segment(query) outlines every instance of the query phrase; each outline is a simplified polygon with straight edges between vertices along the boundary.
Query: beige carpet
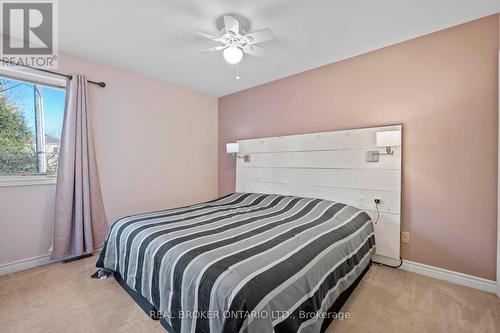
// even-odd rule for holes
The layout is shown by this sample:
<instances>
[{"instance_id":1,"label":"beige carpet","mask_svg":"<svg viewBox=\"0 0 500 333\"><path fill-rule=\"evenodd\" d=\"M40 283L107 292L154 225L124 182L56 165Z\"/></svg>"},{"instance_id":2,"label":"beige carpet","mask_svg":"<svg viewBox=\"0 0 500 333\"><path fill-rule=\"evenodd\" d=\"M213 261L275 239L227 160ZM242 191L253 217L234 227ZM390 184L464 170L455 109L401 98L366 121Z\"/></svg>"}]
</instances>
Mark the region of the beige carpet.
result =
<instances>
[{"instance_id":1,"label":"beige carpet","mask_svg":"<svg viewBox=\"0 0 500 333\"><path fill-rule=\"evenodd\" d=\"M27 332L48 332L52 333L65 332L165 332L158 322L150 320L113 279L99 280L90 279L89 275L95 271L94 266L95 256L67 264L55 264L0 277L0 333ZM374 265L362 281L342 310L350 315L350 319L336 321L329 328L328 333L337 332L385 332L500 332L500 301L495 295L425 277L410 273Z\"/></svg>"}]
</instances>

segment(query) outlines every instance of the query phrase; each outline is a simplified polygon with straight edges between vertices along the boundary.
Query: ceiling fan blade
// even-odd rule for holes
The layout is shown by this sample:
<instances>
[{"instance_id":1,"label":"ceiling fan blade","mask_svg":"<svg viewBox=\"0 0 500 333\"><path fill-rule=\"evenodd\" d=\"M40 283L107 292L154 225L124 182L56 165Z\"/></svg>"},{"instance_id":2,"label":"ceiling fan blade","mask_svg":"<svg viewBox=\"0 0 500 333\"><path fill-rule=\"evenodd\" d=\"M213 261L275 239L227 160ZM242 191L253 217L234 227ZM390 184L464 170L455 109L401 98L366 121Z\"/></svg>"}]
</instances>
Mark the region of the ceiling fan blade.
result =
<instances>
[{"instance_id":1,"label":"ceiling fan blade","mask_svg":"<svg viewBox=\"0 0 500 333\"><path fill-rule=\"evenodd\" d=\"M219 38L208 33L201 31L195 30L194 33L199 36L210 39L215 41L219 41Z\"/></svg>"},{"instance_id":2,"label":"ceiling fan blade","mask_svg":"<svg viewBox=\"0 0 500 333\"><path fill-rule=\"evenodd\" d=\"M264 29L258 30L253 32L246 35L245 34L245 38L248 38L249 44L253 44L271 40L274 38L274 32L270 28L266 28Z\"/></svg>"},{"instance_id":3,"label":"ceiling fan blade","mask_svg":"<svg viewBox=\"0 0 500 333\"><path fill-rule=\"evenodd\" d=\"M243 51L248 54L254 56L259 57L263 57L265 54L266 53L264 49L261 48L254 45L247 45L247 46L243 48Z\"/></svg>"},{"instance_id":4,"label":"ceiling fan blade","mask_svg":"<svg viewBox=\"0 0 500 333\"><path fill-rule=\"evenodd\" d=\"M229 15L224 15L224 19L225 29L226 33L232 32L237 35L238 33L239 35L239 21L237 20L233 17Z\"/></svg>"},{"instance_id":5,"label":"ceiling fan blade","mask_svg":"<svg viewBox=\"0 0 500 333\"><path fill-rule=\"evenodd\" d=\"M201 53L206 53L215 51L219 51L225 49L226 47L227 46L219 45L221 46L216 46L211 48L199 51Z\"/></svg>"}]
</instances>

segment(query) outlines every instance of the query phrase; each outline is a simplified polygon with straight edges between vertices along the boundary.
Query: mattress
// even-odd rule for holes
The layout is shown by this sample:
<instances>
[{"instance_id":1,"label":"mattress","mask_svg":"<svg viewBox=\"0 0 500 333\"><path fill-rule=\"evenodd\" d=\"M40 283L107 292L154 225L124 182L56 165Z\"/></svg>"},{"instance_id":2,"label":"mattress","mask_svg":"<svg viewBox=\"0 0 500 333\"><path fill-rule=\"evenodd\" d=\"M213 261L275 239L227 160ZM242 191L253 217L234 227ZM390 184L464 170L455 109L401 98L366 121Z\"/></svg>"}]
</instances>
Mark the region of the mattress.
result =
<instances>
[{"instance_id":1,"label":"mattress","mask_svg":"<svg viewBox=\"0 0 500 333\"><path fill-rule=\"evenodd\" d=\"M323 322L338 314L328 312L340 295L352 285L368 266L375 246L373 223L366 213L352 206L326 200L271 194L235 193L216 200L191 206L135 215L120 219L112 225L97 262L97 267L115 272L129 288L139 294L157 310L165 323L176 333L218 332L320 332Z\"/></svg>"}]
</instances>

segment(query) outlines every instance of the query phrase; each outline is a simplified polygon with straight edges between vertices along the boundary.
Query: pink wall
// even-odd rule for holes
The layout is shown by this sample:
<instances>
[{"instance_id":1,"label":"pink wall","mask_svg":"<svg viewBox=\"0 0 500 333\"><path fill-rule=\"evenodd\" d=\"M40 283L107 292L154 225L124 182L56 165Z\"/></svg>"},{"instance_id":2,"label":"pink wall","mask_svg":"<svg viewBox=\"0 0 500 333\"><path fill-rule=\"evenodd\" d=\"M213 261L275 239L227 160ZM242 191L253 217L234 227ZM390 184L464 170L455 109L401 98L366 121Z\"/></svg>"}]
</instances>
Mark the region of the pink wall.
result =
<instances>
[{"instance_id":1,"label":"pink wall","mask_svg":"<svg viewBox=\"0 0 500 333\"><path fill-rule=\"evenodd\" d=\"M97 158L102 189L107 216L110 222L121 216L140 211L145 211L178 206L213 198L217 195L217 155L218 111L217 98L175 86L116 68L96 63L71 55L66 55L59 63L59 71L68 73L72 72L83 73L92 79L106 82L106 89L91 85L90 96L90 103Z\"/></svg>"},{"instance_id":2,"label":"pink wall","mask_svg":"<svg viewBox=\"0 0 500 333\"><path fill-rule=\"evenodd\" d=\"M411 231L411 244L402 244L402 254L405 259L495 280L496 244L497 100L498 93L497 72L497 52L499 44L498 14L432 34L227 96L219 98L219 195L234 191L235 179L234 159L225 153L223 144L242 139L345 129L403 123L404 127L403 169L402 230Z\"/></svg>"},{"instance_id":3,"label":"pink wall","mask_svg":"<svg viewBox=\"0 0 500 333\"><path fill-rule=\"evenodd\" d=\"M209 200L217 196L217 98L173 86L166 83L66 54L60 54L58 71L86 74L89 79L107 82L106 89L90 85L90 103L96 153L106 214L110 224L119 217L139 212L155 210ZM12 263L42 256L46 258L51 242L55 185L0 187L0 271Z\"/></svg>"}]
</instances>

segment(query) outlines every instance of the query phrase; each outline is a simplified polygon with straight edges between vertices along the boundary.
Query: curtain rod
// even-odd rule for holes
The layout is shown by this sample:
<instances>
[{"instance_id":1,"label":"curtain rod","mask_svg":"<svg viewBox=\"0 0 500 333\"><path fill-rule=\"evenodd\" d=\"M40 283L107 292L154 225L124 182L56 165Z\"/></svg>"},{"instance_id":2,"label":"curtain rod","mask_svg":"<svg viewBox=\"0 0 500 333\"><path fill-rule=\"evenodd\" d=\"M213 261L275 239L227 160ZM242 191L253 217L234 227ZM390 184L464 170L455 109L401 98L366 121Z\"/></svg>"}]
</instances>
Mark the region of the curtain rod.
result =
<instances>
[{"instance_id":1,"label":"curtain rod","mask_svg":"<svg viewBox=\"0 0 500 333\"><path fill-rule=\"evenodd\" d=\"M65 77L69 79L70 80L72 79L72 75L60 73L53 71L48 70L29 66L21 64L16 64L6 60L2 59L0 59L1 62L8 64L12 66L19 66L48 73ZM100 87L104 87L107 85L103 82L98 82L90 80L87 80L88 83L94 84Z\"/></svg>"}]
</instances>

